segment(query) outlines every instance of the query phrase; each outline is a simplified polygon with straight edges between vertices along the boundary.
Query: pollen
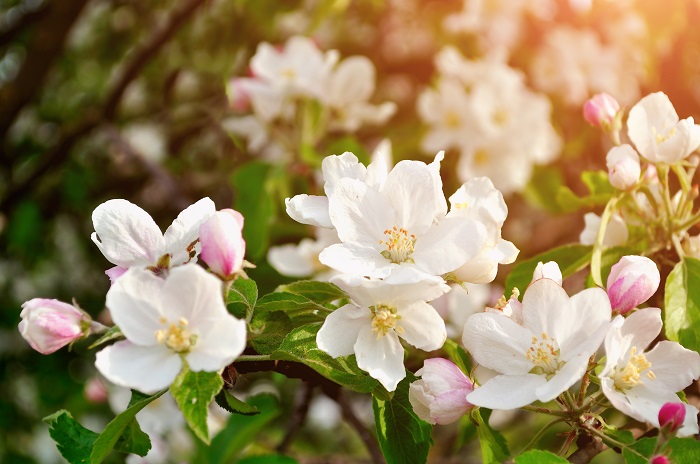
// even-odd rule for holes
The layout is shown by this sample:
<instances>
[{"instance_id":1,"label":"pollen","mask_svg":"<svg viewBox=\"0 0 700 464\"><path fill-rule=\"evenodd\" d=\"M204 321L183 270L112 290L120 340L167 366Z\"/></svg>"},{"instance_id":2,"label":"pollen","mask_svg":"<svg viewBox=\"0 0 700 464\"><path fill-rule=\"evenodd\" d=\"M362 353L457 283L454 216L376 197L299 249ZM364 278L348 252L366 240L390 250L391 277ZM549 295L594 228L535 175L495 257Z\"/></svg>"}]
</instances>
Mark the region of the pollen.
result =
<instances>
[{"instance_id":1,"label":"pollen","mask_svg":"<svg viewBox=\"0 0 700 464\"><path fill-rule=\"evenodd\" d=\"M398 314L397 308L384 305L377 305L370 308L372 312L372 332L377 334L377 339L378 339L386 335L390 330L394 330L399 334L404 334L404 329L396 324L401 318Z\"/></svg>"},{"instance_id":2,"label":"pollen","mask_svg":"<svg viewBox=\"0 0 700 464\"><path fill-rule=\"evenodd\" d=\"M676 127L671 128L669 131L665 131L660 133L657 131L656 127L652 127L652 133L654 137L657 144L660 144L666 141L676 135L677 131Z\"/></svg>"},{"instance_id":3,"label":"pollen","mask_svg":"<svg viewBox=\"0 0 700 464\"><path fill-rule=\"evenodd\" d=\"M155 334L156 341L160 344L164 344L173 351L179 353L187 353L196 344L197 336L187 329L189 323L187 319L182 316L177 322L177 324L171 323L165 328L156 331ZM167 325L168 321L161 317L161 323Z\"/></svg>"},{"instance_id":4,"label":"pollen","mask_svg":"<svg viewBox=\"0 0 700 464\"><path fill-rule=\"evenodd\" d=\"M541 375L543 374L549 376L554 375L561 367L563 363L560 360L560 350L558 344L555 339L548 336L548 334L543 332L540 337L533 336L531 340L531 345L526 353L526 358L534 364L533 369L529 372Z\"/></svg>"},{"instance_id":5,"label":"pollen","mask_svg":"<svg viewBox=\"0 0 700 464\"><path fill-rule=\"evenodd\" d=\"M652 366L643 354L637 354L637 346L631 348L628 361L624 368L616 372L613 376L614 384L618 390L627 390L643 383L641 378L643 372L647 378L652 380L656 378L655 374L650 370Z\"/></svg>"},{"instance_id":6,"label":"pollen","mask_svg":"<svg viewBox=\"0 0 700 464\"><path fill-rule=\"evenodd\" d=\"M474 164L478 166L482 166L487 165L490 159L490 154L487 150L483 149L479 149L474 153L473 160Z\"/></svg>"},{"instance_id":7,"label":"pollen","mask_svg":"<svg viewBox=\"0 0 700 464\"><path fill-rule=\"evenodd\" d=\"M386 240L380 240L379 243L386 246L386 250L381 252L382 256L394 263L413 262L410 256L414 251L414 247L416 239L415 235L411 234L405 229L394 226L392 229L388 229L384 231L384 235L387 236Z\"/></svg>"},{"instance_id":8,"label":"pollen","mask_svg":"<svg viewBox=\"0 0 700 464\"><path fill-rule=\"evenodd\" d=\"M445 114L445 118L444 122L446 127L450 129L455 129L459 127L461 123L461 120L459 116L453 111L448 111L446 115Z\"/></svg>"}]
</instances>

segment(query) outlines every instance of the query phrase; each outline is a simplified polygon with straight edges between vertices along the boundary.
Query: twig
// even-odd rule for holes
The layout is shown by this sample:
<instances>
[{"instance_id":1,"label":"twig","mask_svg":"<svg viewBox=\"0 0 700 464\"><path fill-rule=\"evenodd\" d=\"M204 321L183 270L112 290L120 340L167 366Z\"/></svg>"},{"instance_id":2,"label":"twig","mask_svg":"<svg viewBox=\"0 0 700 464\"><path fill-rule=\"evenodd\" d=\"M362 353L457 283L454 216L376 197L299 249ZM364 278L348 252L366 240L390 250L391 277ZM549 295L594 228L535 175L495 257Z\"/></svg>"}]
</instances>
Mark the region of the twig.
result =
<instances>
[{"instance_id":1,"label":"twig","mask_svg":"<svg viewBox=\"0 0 700 464\"><path fill-rule=\"evenodd\" d=\"M345 421L354 428L369 451L373 464L384 464L385 462L382 454L376 439L364 424L359 419L355 414L351 406L348 402L342 389L338 388L336 397L331 397L338 403L341 408L342 414Z\"/></svg>"},{"instance_id":2,"label":"twig","mask_svg":"<svg viewBox=\"0 0 700 464\"><path fill-rule=\"evenodd\" d=\"M314 387L310 382L302 382L302 390L299 395L295 398L295 408L288 422L284 438L281 443L277 446L276 450L280 453L284 454L293 440L307 416L311 399L312 399Z\"/></svg>"}]
</instances>

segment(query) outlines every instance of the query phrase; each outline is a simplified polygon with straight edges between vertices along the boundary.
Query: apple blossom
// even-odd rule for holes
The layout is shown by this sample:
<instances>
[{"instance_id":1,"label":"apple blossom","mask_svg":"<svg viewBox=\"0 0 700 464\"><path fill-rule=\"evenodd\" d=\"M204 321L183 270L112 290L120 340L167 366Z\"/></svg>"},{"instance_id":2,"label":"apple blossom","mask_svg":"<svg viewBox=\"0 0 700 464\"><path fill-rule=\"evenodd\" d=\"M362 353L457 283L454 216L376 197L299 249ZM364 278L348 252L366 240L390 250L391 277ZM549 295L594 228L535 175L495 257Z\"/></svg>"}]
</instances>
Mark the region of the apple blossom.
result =
<instances>
[{"instance_id":1,"label":"apple blossom","mask_svg":"<svg viewBox=\"0 0 700 464\"><path fill-rule=\"evenodd\" d=\"M611 216L605 232L603 243L604 247L611 247L623 245L627 242L629 234L625 221L619 214L615 213ZM590 212L584 215L584 221L585 225L579 237L580 243L584 245L593 245L595 241L601 220L600 216L594 213Z\"/></svg>"},{"instance_id":2,"label":"apple blossom","mask_svg":"<svg viewBox=\"0 0 700 464\"><path fill-rule=\"evenodd\" d=\"M610 304L604 290L597 288L586 289L570 298L558 283L546 278L534 281L524 294L522 304L522 324L502 314L487 312L472 315L466 322L462 340L464 345L478 363L489 369L495 370L498 374L466 397L474 405L495 409L513 409L528 405L537 400L544 402L552 400L576 383L586 372L590 356L596 352L604 338L611 314Z\"/></svg>"},{"instance_id":3,"label":"apple blossom","mask_svg":"<svg viewBox=\"0 0 700 464\"><path fill-rule=\"evenodd\" d=\"M245 248L245 242L242 236L242 231L244 219L240 213L231 209L225 209L217 212L203 223L199 228L199 238L201 246L200 258L209 266L211 271L226 280L230 280L236 277L242 270L244 262Z\"/></svg>"},{"instance_id":4,"label":"apple blossom","mask_svg":"<svg viewBox=\"0 0 700 464\"><path fill-rule=\"evenodd\" d=\"M584 103L583 110L584 119L590 124L597 127L610 127L614 120L620 110L620 106L616 99L610 95L603 92L595 95L589 99Z\"/></svg>"},{"instance_id":5,"label":"apple blossom","mask_svg":"<svg viewBox=\"0 0 700 464\"><path fill-rule=\"evenodd\" d=\"M223 301L221 281L197 265L189 264L171 269L165 280L142 268L132 268L113 285L107 294L106 304L114 321L119 326L126 339L98 351L95 366L111 383L135 389L147 394L154 393L170 385L186 363L192 371L220 371L242 353L246 343L246 324L228 313Z\"/></svg>"},{"instance_id":6,"label":"apple blossom","mask_svg":"<svg viewBox=\"0 0 700 464\"><path fill-rule=\"evenodd\" d=\"M18 326L20 333L33 349L43 354L50 354L67 345L89 334L91 324L91 320L88 314L72 305L53 299L34 298L22 304L21 321Z\"/></svg>"},{"instance_id":7,"label":"apple blossom","mask_svg":"<svg viewBox=\"0 0 700 464\"><path fill-rule=\"evenodd\" d=\"M353 301L337 309L328 315L317 335L316 341L319 348L333 357L355 354L358 366L380 382L387 390L394 391L405 374L403 361L404 351L399 339L403 339L412 346L425 351L431 351L441 348L446 339L445 323L434 308L425 302L432 300L449 291L449 287L440 278L428 276L411 268L399 268L383 280L369 280L355 275L339 275L330 280L349 294Z\"/></svg>"},{"instance_id":8,"label":"apple blossom","mask_svg":"<svg viewBox=\"0 0 700 464\"><path fill-rule=\"evenodd\" d=\"M638 154L629 144L624 144L610 149L606 157L608 171L610 184L614 187L620 190L629 190L636 186L639 181L641 173L641 167Z\"/></svg>"},{"instance_id":9,"label":"apple blossom","mask_svg":"<svg viewBox=\"0 0 700 464\"><path fill-rule=\"evenodd\" d=\"M685 422L686 411L685 404L681 402L668 402L663 405L659 411L658 416L659 427L663 429L668 429L671 433L675 433Z\"/></svg>"},{"instance_id":10,"label":"apple blossom","mask_svg":"<svg viewBox=\"0 0 700 464\"><path fill-rule=\"evenodd\" d=\"M680 120L669 98L662 92L657 92L648 95L641 99L630 111L627 121L628 135L641 155L653 163L673 163L684 159L700 145L700 126L696 125L692 117Z\"/></svg>"},{"instance_id":11,"label":"apple blossom","mask_svg":"<svg viewBox=\"0 0 700 464\"><path fill-rule=\"evenodd\" d=\"M700 354L685 348L676 342L662 341L658 343L649 351L645 351L662 329L661 309L648 307L638 310L626 318L618 316L614 319L605 340L606 364L600 374L601 389L605 395L615 408L627 415L641 421L646 421L659 428L659 411L666 402L678 402L677 392L683 389L700 376ZM698 410L694 406L684 405L686 412L685 420L678 432L678 436L688 436L698 432L697 414Z\"/></svg>"},{"instance_id":12,"label":"apple blossom","mask_svg":"<svg viewBox=\"0 0 700 464\"><path fill-rule=\"evenodd\" d=\"M398 266L410 266L432 275L441 275L455 270L480 252L485 240L485 227L478 222L466 217L446 217L447 208L438 171L439 161L443 156L440 152L431 165L415 161L401 161L393 168L379 188L375 188L366 182L348 177L341 178L335 184L329 199L329 216L338 233L341 243L326 248L318 257L322 263L341 272L384 279Z\"/></svg>"},{"instance_id":13,"label":"apple blossom","mask_svg":"<svg viewBox=\"0 0 700 464\"><path fill-rule=\"evenodd\" d=\"M648 258L641 256L623 256L611 269L607 282L607 290L613 310L620 314L625 314L650 298L659 287L660 277L659 271L655 263Z\"/></svg>"},{"instance_id":14,"label":"apple blossom","mask_svg":"<svg viewBox=\"0 0 700 464\"><path fill-rule=\"evenodd\" d=\"M106 272L113 282L127 269L134 267L147 268L159 272L170 267L196 260L199 226L215 212L214 203L208 198L203 198L180 213L177 218L163 234L150 215L141 208L126 200L114 199L101 204L91 213L95 230L90 237L106 258L116 266Z\"/></svg>"},{"instance_id":15,"label":"apple blossom","mask_svg":"<svg viewBox=\"0 0 700 464\"><path fill-rule=\"evenodd\" d=\"M304 238L297 244L288 244L270 247L267 257L268 261L273 268L283 275L295 277L307 277L313 275L315 280L327 280L338 273L320 263L318 256L321 251L332 244L339 243L338 237L336 231L332 229L319 228L315 231L316 239Z\"/></svg>"},{"instance_id":16,"label":"apple blossom","mask_svg":"<svg viewBox=\"0 0 700 464\"><path fill-rule=\"evenodd\" d=\"M539 261L533 274L532 282L534 282L539 279L546 278L554 281L561 286L563 279L561 271L557 262L553 261L551 261L544 263Z\"/></svg>"},{"instance_id":17,"label":"apple blossom","mask_svg":"<svg viewBox=\"0 0 700 464\"><path fill-rule=\"evenodd\" d=\"M415 373L420 379L411 383L409 391L409 400L417 416L430 423L443 425L457 421L468 411L475 407L466 400L466 396L474 390L474 385L455 364L444 358L425 359L424 366Z\"/></svg>"}]
</instances>

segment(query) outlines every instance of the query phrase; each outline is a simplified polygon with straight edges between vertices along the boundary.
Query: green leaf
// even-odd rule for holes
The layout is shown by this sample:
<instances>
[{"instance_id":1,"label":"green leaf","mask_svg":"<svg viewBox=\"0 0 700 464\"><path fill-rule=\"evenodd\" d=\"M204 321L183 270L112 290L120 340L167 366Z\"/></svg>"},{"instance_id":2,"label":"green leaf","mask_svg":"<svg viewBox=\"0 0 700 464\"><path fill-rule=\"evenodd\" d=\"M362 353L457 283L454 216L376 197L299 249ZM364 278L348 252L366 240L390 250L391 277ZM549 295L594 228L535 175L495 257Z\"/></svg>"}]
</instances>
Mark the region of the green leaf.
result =
<instances>
[{"instance_id":1,"label":"green leaf","mask_svg":"<svg viewBox=\"0 0 700 464\"><path fill-rule=\"evenodd\" d=\"M341 289L332 283L309 280L304 281L298 281L278 287L277 291L290 293L303 296L312 301L322 305L343 298L348 297Z\"/></svg>"},{"instance_id":2,"label":"green leaf","mask_svg":"<svg viewBox=\"0 0 700 464\"><path fill-rule=\"evenodd\" d=\"M564 180L560 170L554 167L536 166L528 184L523 193L524 197L531 203L551 213L556 213L560 211L560 207L556 200L558 190L564 184Z\"/></svg>"},{"instance_id":3,"label":"green leaf","mask_svg":"<svg viewBox=\"0 0 700 464\"><path fill-rule=\"evenodd\" d=\"M121 452L138 454L144 457L152 447L148 435L142 432L135 418L136 414L141 411L144 407L162 395L165 391L149 396L132 390L132 397L127 409L113 419L95 441L90 457L90 462L96 464L103 461L113 449Z\"/></svg>"},{"instance_id":4,"label":"green leaf","mask_svg":"<svg viewBox=\"0 0 700 464\"><path fill-rule=\"evenodd\" d=\"M286 292L274 292L264 296L258 301L255 311L256 313L268 311L282 311L288 316L295 326L313 322L322 322L332 310L315 302L304 296Z\"/></svg>"},{"instance_id":5,"label":"green leaf","mask_svg":"<svg viewBox=\"0 0 700 464\"><path fill-rule=\"evenodd\" d=\"M247 446L251 443L268 424L279 415L280 411L277 400L274 396L267 394L262 394L249 399L247 404L259 410L260 414L252 416L232 415L224 428L214 437L208 450L208 463L213 464L220 464L233 462L235 457Z\"/></svg>"},{"instance_id":6,"label":"green leaf","mask_svg":"<svg viewBox=\"0 0 700 464\"><path fill-rule=\"evenodd\" d=\"M648 464L650 458L656 446L657 441L656 437L647 437L639 440L622 449L622 453L626 463L629 464Z\"/></svg>"},{"instance_id":7,"label":"green leaf","mask_svg":"<svg viewBox=\"0 0 700 464\"><path fill-rule=\"evenodd\" d=\"M121 331L119 327L115 326L109 329L109 330L87 348L89 349L93 349L99 346L112 340L118 339L123 337L123 333Z\"/></svg>"},{"instance_id":8,"label":"green leaf","mask_svg":"<svg viewBox=\"0 0 700 464\"><path fill-rule=\"evenodd\" d=\"M548 451L536 450L531 450L515 458L515 464L568 464L567 460Z\"/></svg>"},{"instance_id":9,"label":"green leaf","mask_svg":"<svg viewBox=\"0 0 700 464\"><path fill-rule=\"evenodd\" d=\"M323 323L319 322L302 326L293 330L285 339L278 349L271 353L271 359L299 362L308 366L323 376L351 390L363 393L371 393L379 383L357 367L354 355L344 357L334 358L319 349L316 344L316 336Z\"/></svg>"},{"instance_id":10,"label":"green leaf","mask_svg":"<svg viewBox=\"0 0 700 464\"><path fill-rule=\"evenodd\" d=\"M173 383L170 389L171 393L182 412L189 426L203 443L209 444L208 428L206 420L209 405L223 386L223 380L218 372L192 372L185 365Z\"/></svg>"},{"instance_id":11,"label":"green leaf","mask_svg":"<svg viewBox=\"0 0 700 464\"><path fill-rule=\"evenodd\" d=\"M472 364L470 359L465 349L460 346L453 340L447 339L443 346L443 350L447 353L448 357L460 368L465 375L469 375L472 368Z\"/></svg>"},{"instance_id":12,"label":"green leaf","mask_svg":"<svg viewBox=\"0 0 700 464\"><path fill-rule=\"evenodd\" d=\"M232 184L236 192L234 206L245 218L243 233L246 244L246 255L253 260L257 260L263 257L268 248L270 224L274 209L274 203L267 184L268 174L271 168L268 164L260 162L252 162L244 165L235 172L232 179Z\"/></svg>"},{"instance_id":13,"label":"green leaf","mask_svg":"<svg viewBox=\"0 0 700 464\"><path fill-rule=\"evenodd\" d=\"M431 436L432 426L418 417L413 411L408 398L409 384L417 378L409 372L406 377L399 384L392 399L387 401L373 397L373 405L377 435L381 450L388 464L397 463L427 463L427 457L432 441Z\"/></svg>"},{"instance_id":14,"label":"green leaf","mask_svg":"<svg viewBox=\"0 0 700 464\"><path fill-rule=\"evenodd\" d=\"M693 437L688 437L684 438L673 438L667 444L665 450L665 454L670 457L671 462L675 464L697 464L700 460L700 443ZM657 440L655 437L643 438L623 450L623 455L627 464L647 464L655 449Z\"/></svg>"},{"instance_id":15,"label":"green leaf","mask_svg":"<svg viewBox=\"0 0 700 464\"><path fill-rule=\"evenodd\" d=\"M278 348L287 336L294 328L294 324L285 311L256 311L250 323L249 340L255 350L260 354L270 354Z\"/></svg>"},{"instance_id":16,"label":"green leaf","mask_svg":"<svg viewBox=\"0 0 700 464\"><path fill-rule=\"evenodd\" d=\"M216 400L217 404L229 412L234 414L251 415L258 415L260 412L257 408L246 403L232 395L227 389L223 388L216 396Z\"/></svg>"},{"instance_id":17,"label":"green leaf","mask_svg":"<svg viewBox=\"0 0 700 464\"><path fill-rule=\"evenodd\" d=\"M227 298L227 304L242 302L250 310L254 309L258 296L258 290L256 282L251 279L249 279L238 277L233 283L229 291Z\"/></svg>"},{"instance_id":18,"label":"green leaf","mask_svg":"<svg viewBox=\"0 0 700 464\"><path fill-rule=\"evenodd\" d=\"M664 324L666 337L670 340L678 342L686 348L696 351L700 351L700 261L693 258L686 258L676 265L666 280L665 293Z\"/></svg>"},{"instance_id":19,"label":"green leaf","mask_svg":"<svg viewBox=\"0 0 700 464\"><path fill-rule=\"evenodd\" d=\"M43 419L43 421L49 424L49 433L51 437L57 444L57 448L63 457L71 464L80 464L90 462L90 456L93 446L99 435L91 430L87 429L77 422L67 410L61 410Z\"/></svg>"},{"instance_id":20,"label":"green leaf","mask_svg":"<svg viewBox=\"0 0 700 464\"><path fill-rule=\"evenodd\" d=\"M582 197L577 196L572 190L565 186L560 186L556 193L556 202L559 206L561 212L572 212L585 207L592 207L606 204L616 191L609 182L607 172L599 170L597 171L589 171L582 173L581 178L590 193L586 196Z\"/></svg>"},{"instance_id":21,"label":"green leaf","mask_svg":"<svg viewBox=\"0 0 700 464\"><path fill-rule=\"evenodd\" d=\"M592 247L578 244L572 244L558 247L533 257L521 262L515 266L507 278L505 284L506 290L505 295L509 297L513 288L517 287L522 294L530 283L532 279L534 271L540 261L544 263L551 261L557 262L561 270L563 279L584 268L590 261L591 257Z\"/></svg>"},{"instance_id":22,"label":"green leaf","mask_svg":"<svg viewBox=\"0 0 700 464\"><path fill-rule=\"evenodd\" d=\"M510 454L504 437L498 432L492 429L488 423L488 420L492 411L484 408L475 408L471 416L476 420L477 426L477 432L481 449L482 461L485 464L499 464L505 462L508 458Z\"/></svg>"}]
</instances>

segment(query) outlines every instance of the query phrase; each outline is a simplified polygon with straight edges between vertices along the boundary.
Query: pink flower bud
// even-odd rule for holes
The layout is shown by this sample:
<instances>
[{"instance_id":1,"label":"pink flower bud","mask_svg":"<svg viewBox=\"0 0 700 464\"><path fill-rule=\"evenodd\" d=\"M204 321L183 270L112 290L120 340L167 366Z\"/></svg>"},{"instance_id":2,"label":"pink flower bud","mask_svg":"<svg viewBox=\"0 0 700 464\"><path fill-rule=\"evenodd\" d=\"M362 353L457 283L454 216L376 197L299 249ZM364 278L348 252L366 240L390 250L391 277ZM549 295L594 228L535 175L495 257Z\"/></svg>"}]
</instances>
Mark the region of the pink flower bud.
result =
<instances>
[{"instance_id":1,"label":"pink flower bud","mask_svg":"<svg viewBox=\"0 0 700 464\"><path fill-rule=\"evenodd\" d=\"M646 301L657 291L660 281L660 275L656 264L648 258L640 256L623 256L619 262L612 266L607 282L607 291L613 310L620 314L624 314Z\"/></svg>"},{"instance_id":2,"label":"pink flower bud","mask_svg":"<svg viewBox=\"0 0 700 464\"><path fill-rule=\"evenodd\" d=\"M670 460L667 456L663 455L657 455L652 457L649 461L650 464L671 464Z\"/></svg>"},{"instance_id":3,"label":"pink flower bud","mask_svg":"<svg viewBox=\"0 0 700 464\"><path fill-rule=\"evenodd\" d=\"M250 91L247 85L254 79L246 78L235 78L228 82L226 90L229 102L229 105L234 111L242 113L249 111L251 106L250 95Z\"/></svg>"},{"instance_id":4,"label":"pink flower bud","mask_svg":"<svg viewBox=\"0 0 700 464\"><path fill-rule=\"evenodd\" d=\"M84 395L87 401L96 404L100 403L104 403L108 398L109 394L108 389L104 381L97 376L93 376L95 377L90 378L86 384L84 390Z\"/></svg>"},{"instance_id":5,"label":"pink flower bud","mask_svg":"<svg viewBox=\"0 0 700 464\"><path fill-rule=\"evenodd\" d=\"M87 314L71 305L54 299L44 299L36 298L26 302L22 306L22 311L20 315L22 319L18 326L20 333L35 350L43 354L50 354L87 334L90 320Z\"/></svg>"},{"instance_id":6,"label":"pink flower bud","mask_svg":"<svg viewBox=\"0 0 700 464\"><path fill-rule=\"evenodd\" d=\"M422 419L433 424L448 424L456 421L474 406L466 400L467 394L471 393L474 388L473 384L457 366L449 360L441 358L434 358L425 360L423 368L415 373L422 378L410 384L409 399L415 413Z\"/></svg>"},{"instance_id":7,"label":"pink flower bud","mask_svg":"<svg viewBox=\"0 0 700 464\"><path fill-rule=\"evenodd\" d=\"M682 426L685 420L686 412L685 404L681 402L666 402L660 409L658 415L659 427L666 429L671 432L674 433Z\"/></svg>"},{"instance_id":8,"label":"pink flower bud","mask_svg":"<svg viewBox=\"0 0 700 464\"><path fill-rule=\"evenodd\" d=\"M200 226L199 233L199 238L201 245L200 257L209 267L211 271L225 279L235 278L236 274L242 269L245 250L245 242L242 236L242 231L244 219L240 213L231 209L224 209L216 213Z\"/></svg>"},{"instance_id":9,"label":"pink flower bud","mask_svg":"<svg viewBox=\"0 0 700 464\"><path fill-rule=\"evenodd\" d=\"M600 93L595 95L584 103L583 112L585 120L594 126L601 127L610 126L613 122L620 109L620 105L615 99L615 98L605 93Z\"/></svg>"},{"instance_id":10,"label":"pink flower bud","mask_svg":"<svg viewBox=\"0 0 700 464\"><path fill-rule=\"evenodd\" d=\"M606 159L610 184L614 187L620 190L628 190L634 187L639 181L641 173L641 168L639 156L635 150L629 144L625 144L611 148L607 155Z\"/></svg>"}]
</instances>

